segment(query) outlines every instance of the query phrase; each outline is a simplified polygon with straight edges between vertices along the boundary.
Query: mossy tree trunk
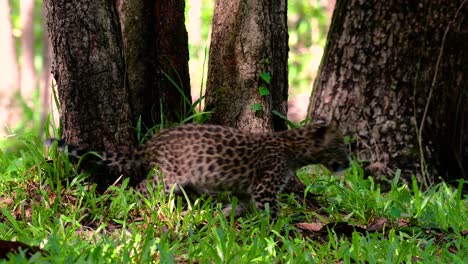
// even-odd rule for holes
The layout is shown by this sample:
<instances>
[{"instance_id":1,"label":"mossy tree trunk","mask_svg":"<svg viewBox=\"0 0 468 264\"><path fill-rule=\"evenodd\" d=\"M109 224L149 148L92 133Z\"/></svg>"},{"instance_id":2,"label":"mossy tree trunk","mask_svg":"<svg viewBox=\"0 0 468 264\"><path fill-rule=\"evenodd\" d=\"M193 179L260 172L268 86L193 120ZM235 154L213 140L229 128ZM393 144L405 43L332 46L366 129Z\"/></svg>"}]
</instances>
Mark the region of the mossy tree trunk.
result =
<instances>
[{"instance_id":1,"label":"mossy tree trunk","mask_svg":"<svg viewBox=\"0 0 468 264\"><path fill-rule=\"evenodd\" d=\"M401 1L338 1L336 6L320 71L315 83L308 112L314 119L319 117L337 121L341 129L354 137L354 153L362 160L369 161L369 170L376 175L387 174L393 175L397 169L402 169L404 176L417 175L419 180L426 181L421 175L431 175L428 180L441 176L445 179L467 177L468 151L466 147L468 143L468 45L468 18L468 5L461 1L448 1L436 2L427 0L415 2Z\"/></svg>"},{"instance_id":2,"label":"mossy tree trunk","mask_svg":"<svg viewBox=\"0 0 468 264\"><path fill-rule=\"evenodd\" d=\"M209 60L206 99L206 110L215 110L208 122L235 127L246 130L255 131L281 130L286 129L285 121L271 112L275 110L285 116L287 112L287 91L288 87L287 74L288 40L286 18L287 5L285 0L264 1L232 0L217 0L215 6Z\"/></svg>"},{"instance_id":3,"label":"mossy tree trunk","mask_svg":"<svg viewBox=\"0 0 468 264\"><path fill-rule=\"evenodd\" d=\"M54 55L54 75L58 88L62 129L62 137L68 142L89 148L125 151L130 146L136 144L135 129L137 121L141 116L143 132L162 121L159 117L164 116L166 122L176 122L184 114L182 110L190 103L187 34L184 27L184 1L119 1L115 2L82 0L72 2L61 0L56 1L46 0L47 17ZM169 75L183 89L179 90L164 77ZM172 17L160 24L161 16ZM176 28L169 37L165 35L171 28ZM189 99L182 104L184 96Z\"/></svg>"}]
</instances>

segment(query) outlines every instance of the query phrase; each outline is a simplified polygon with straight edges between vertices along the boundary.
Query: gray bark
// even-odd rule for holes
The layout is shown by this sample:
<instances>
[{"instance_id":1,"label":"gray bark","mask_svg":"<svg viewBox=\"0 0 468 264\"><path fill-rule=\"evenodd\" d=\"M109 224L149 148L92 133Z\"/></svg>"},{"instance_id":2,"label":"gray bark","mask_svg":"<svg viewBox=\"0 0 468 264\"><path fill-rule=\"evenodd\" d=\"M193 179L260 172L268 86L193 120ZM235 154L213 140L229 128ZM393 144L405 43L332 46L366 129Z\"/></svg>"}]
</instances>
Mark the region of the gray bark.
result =
<instances>
[{"instance_id":1,"label":"gray bark","mask_svg":"<svg viewBox=\"0 0 468 264\"><path fill-rule=\"evenodd\" d=\"M153 5L154 14L152 23L156 26L157 35L158 59L160 70L163 74L163 78L159 82L160 95L163 112L169 122L179 122L187 116L193 114L189 111L191 105L190 80L188 62L189 58L188 45L188 34L185 27L185 0L174 0L172 1L156 1Z\"/></svg>"},{"instance_id":2,"label":"gray bark","mask_svg":"<svg viewBox=\"0 0 468 264\"><path fill-rule=\"evenodd\" d=\"M119 12L120 16L128 81L127 82L130 93L130 103L133 113L140 113L132 117L135 125L140 114L144 130L162 122L179 122L182 117L186 115L191 103L189 74L188 69L188 42L184 22L184 1L136 1L120 1ZM181 92L165 77L164 73L168 74L177 84L181 88ZM164 114L164 120L160 119Z\"/></svg>"},{"instance_id":3,"label":"gray bark","mask_svg":"<svg viewBox=\"0 0 468 264\"><path fill-rule=\"evenodd\" d=\"M132 126L127 87L125 81L125 66L122 51L122 43L117 12L113 3L108 1L101 1L81 0L77 1L57 0L46 0L48 27L54 54L53 73L58 87L62 132L62 136L67 142L92 149L125 150L135 142Z\"/></svg>"},{"instance_id":4,"label":"gray bark","mask_svg":"<svg viewBox=\"0 0 468 264\"><path fill-rule=\"evenodd\" d=\"M286 18L287 5L285 0L265 1L233 0L216 0L209 58L206 98L206 110L215 110L208 122L235 127L245 130L254 131L282 130L286 128L286 122L271 112L275 110L285 116L287 112L287 71L288 41ZM259 90L260 85L270 90L270 95L264 96L260 95ZM271 82L267 83L260 77L263 72L271 76ZM260 105L262 110L253 110L252 105Z\"/></svg>"},{"instance_id":5,"label":"gray bark","mask_svg":"<svg viewBox=\"0 0 468 264\"><path fill-rule=\"evenodd\" d=\"M400 1L338 1L334 13L327 44L319 75L315 82L308 113L315 118L320 117L337 121L343 132L354 137L354 151L360 160L368 161L370 171L376 175L388 174L393 175L397 169L402 169L404 176L418 175L418 180L425 181L424 175L431 175L430 180L440 176L446 179L466 177L468 160L467 146L468 142L468 105L467 98L468 70L467 21L468 5L463 6L456 17L457 10L463 1L434 2L429 0L416 2ZM417 138L421 127L422 139ZM449 32L444 40L445 31ZM428 109L426 117L423 113Z\"/></svg>"}]
</instances>

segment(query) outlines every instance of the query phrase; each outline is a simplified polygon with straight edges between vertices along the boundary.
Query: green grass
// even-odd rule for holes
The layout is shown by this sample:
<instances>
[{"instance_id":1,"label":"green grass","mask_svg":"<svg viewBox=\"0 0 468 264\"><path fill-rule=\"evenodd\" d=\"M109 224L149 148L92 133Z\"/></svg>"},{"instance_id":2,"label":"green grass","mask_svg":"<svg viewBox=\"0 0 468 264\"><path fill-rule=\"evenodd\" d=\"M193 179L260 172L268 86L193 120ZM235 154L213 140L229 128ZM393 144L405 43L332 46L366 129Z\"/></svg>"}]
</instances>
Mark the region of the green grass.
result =
<instances>
[{"instance_id":1,"label":"green grass","mask_svg":"<svg viewBox=\"0 0 468 264\"><path fill-rule=\"evenodd\" d=\"M397 174L392 181L390 190L384 194L372 178L365 179L359 164L353 164L344 177L331 176L310 168L302 169L298 174L307 185L306 202L293 194L284 194L282 198L283 209L277 223L270 223L264 212L253 212L239 219L225 219L221 213L222 207L210 198L197 200L187 206L182 198L164 194L160 188L152 191L151 198L147 199L126 186L129 182L125 179L120 186L111 186L102 195L96 192L94 186L88 184L86 175L77 173L76 168L69 163L65 155L49 151L50 160L45 156L46 151L41 142L33 137L22 137L14 144L21 150L9 151L4 141L0 159L0 239L18 241L31 245L39 246L48 252L47 257L36 253L29 261L23 252L16 256L12 255L8 263L82 263L147 263L152 261L164 263L196 262L203 263L321 263L436 263L468 263L468 239L466 235L468 228L468 201L461 193L463 182L456 189L442 182L425 191L420 190L416 182L408 186L400 182ZM344 221L352 228L347 231L331 228L323 228L320 232L302 229L298 223L313 223L329 227ZM370 226L377 219L384 219L389 223L377 232L358 232L358 226Z\"/></svg>"}]
</instances>

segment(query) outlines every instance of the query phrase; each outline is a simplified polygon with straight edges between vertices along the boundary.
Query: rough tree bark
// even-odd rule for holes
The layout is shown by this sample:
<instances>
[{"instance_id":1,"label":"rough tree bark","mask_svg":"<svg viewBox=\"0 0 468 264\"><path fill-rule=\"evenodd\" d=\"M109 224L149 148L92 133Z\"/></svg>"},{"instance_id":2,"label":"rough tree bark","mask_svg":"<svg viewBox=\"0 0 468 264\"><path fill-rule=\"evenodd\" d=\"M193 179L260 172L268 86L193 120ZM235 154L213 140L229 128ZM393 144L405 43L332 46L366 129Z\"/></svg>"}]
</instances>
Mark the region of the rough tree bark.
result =
<instances>
[{"instance_id":1,"label":"rough tree bark","mask_svg":"<svg viewBox=\"0 0 468 264\"><path fill-rule=\"evenodd\" d=\"M184 8L183 1L130 1L118 2L81 0L72 2L46 0L49 31L51 37L54 54L54 75L58 88L62 129L62 137L68 142L89 148L126 151L127 147L136 143L134 130L137 120L141 116L144 130L153 126L160 121L161 111L168 122L179 121L179 117L190 104L187 35L184 26L183 12ZM164 71L182 88L182 93L165 78ZM184 92L187 99L184 104L182 98ZM162 14L170 18L163 21Z\"/></svg>"},{"instance_id":2,"label":"rough tree bark","mask_svg":"<svg viewBox=\"0 0 468 264\"><path fill-rule=\"evenodd\" d=\"M288 86L287 75L288 40L286 14L287 9L286 0L266 1L234 0L216 0L209 58L206 98L206 110L215 110L208 122L221 124L251 131L286 130L286 121L271 113L274 109L286 117L287 111L287 92ZM259 92L260 85L269 89L270 95L262 96ZM266 74L271 76L270 84L261 78L261 74ZM261 106L261 110L252 109L253 105Z\"/></svg>"},{"instance_id":3,"label":"rough tree bark","mask_svg":"<svg viewBox=\"0 0 468 264\"><path fill-rule=\"evenodd\" d=\"M436 2L427 0L414 2L401 1L342 1L338 0L334 13L327 44L319 75L314 86L308 113L314 118L321 117L337 121L344 132L355 136L354 149L359 158L370 162L369 168L376 175L393 174L398 167L406 177L416 173L419 180L424 180L423 175L441 176L445 179L466 177L468 161L468 100L466 95L468 90L468 33L468 4L461 0ZM420 141L418 131L422 131ZM424 158L421 162L421 152Z\"/></svg>"},{"instance_id":4,"label":"rough tree bark","mask_svg":"<svg viewBox=\"0 0 468 264\"><path fill-rule=\"evenodd\" d=\"M140 116L143 125L143 129L149 128L160 122L159 117L160 110L159 105L159 96L157 83L162 74L158 71L156 45L154 45L155 31L151 21L152 14L150 1L131 1L120 1L118 7L121 24L127 79L126 83L129 90L129 96L131 109L133 113L141 113L141 116L132 115L132 124L136 124Z\"/></svg>"},{"instance_id":5,"label":"rough tree bark","mask_svg":"<svg viewBox=\"0 0 468 264\"><path fill-rule=\"evenodd\" d=\"M185 0L174 0L172 1L155 1L153 5L153 12L154 14L152 22L156 27L157 33L158 60L163 77L159 82L160 96L164 114L169 122L179 122L188 115L191 104L190 81L188 61L189 60L188 43L188 34L185 25Z\"/></svg>"},{"instance_id":6,"label":"rough tree bark","mask_svg":"<svg viewBox=\"0 0 468 264\"><path fill-rule=\"evenodd\" d=\"M161 122L161 111L168 122L179 122L180 118L186 115L191 103L190 90L190 83L188 67L188 45L187 34L184 24L184 1L141 1L131 0L129 1L121 1L118 7L121 23L128 82L128 88L130 92L130 103L133 113L140 113L144 128L150 128ZM162 73L167 73L181 88L182 94ZM133 125L140 116L133 115ZM183 101L184 95L187 100Z\"/></svg>"},{"instance_id":7,"label":"rough tree bark","mask_svg":"<svg viewBox=\"0 0 468 264\"><path fill-rule=\"evenodd\" d=\"M53 48L54 59L53 64L53 73L58 87L62 132L62 136L67 142L88 148L126 151L127 147L135 143L135 139L132 127L128 90L125 81L125 66L122 54L122 43L118 16L114 3L107 1L80 0L76 1L58 0L46 0L48 28Z\"/></svg>"}]
</instances>

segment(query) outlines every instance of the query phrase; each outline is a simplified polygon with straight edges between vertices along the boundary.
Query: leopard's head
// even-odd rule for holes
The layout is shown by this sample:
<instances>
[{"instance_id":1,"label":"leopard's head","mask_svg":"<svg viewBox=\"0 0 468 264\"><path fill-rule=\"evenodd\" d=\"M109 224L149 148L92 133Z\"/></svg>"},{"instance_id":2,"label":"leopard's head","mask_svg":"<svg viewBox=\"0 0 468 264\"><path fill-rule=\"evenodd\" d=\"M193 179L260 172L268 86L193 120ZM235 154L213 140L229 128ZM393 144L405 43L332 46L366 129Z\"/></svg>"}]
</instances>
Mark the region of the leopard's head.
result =
<instances>
[{"instance_id":1,"label":"leopard's head","mask_svg":"<svg viewBox=\"0 0 468 264\"><path fill-rule=\"evenodd\" d=\"M332 134L326 136L322 150L317 153L317 163L321 164L331 171L334 172L338 172L342 171L346 169L350 166L349 157L346 146L344 143L344 138L338 133Z\"/></svg>"},{"instance_id":2,"label":"leopard's head","mask_svg":"<svg viewBox=\"0 0 468 264\"><path fill-rule=\"evenodd\" d=\"M316 164L320 164L324 166L332 172L338 172L350 167L349 158L346 145L344 142L344 137L336 128L336 126L323 123L316 123L307 125L299 129L295 133L298 139L294 148L299 165L300 166Z\"/></svg>"}]
</instances>

